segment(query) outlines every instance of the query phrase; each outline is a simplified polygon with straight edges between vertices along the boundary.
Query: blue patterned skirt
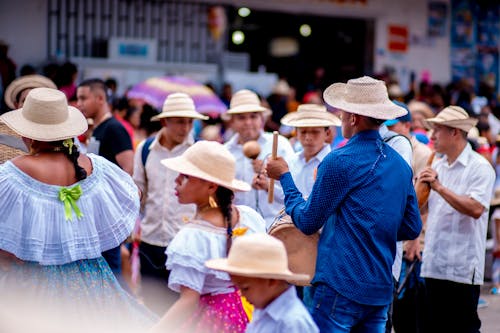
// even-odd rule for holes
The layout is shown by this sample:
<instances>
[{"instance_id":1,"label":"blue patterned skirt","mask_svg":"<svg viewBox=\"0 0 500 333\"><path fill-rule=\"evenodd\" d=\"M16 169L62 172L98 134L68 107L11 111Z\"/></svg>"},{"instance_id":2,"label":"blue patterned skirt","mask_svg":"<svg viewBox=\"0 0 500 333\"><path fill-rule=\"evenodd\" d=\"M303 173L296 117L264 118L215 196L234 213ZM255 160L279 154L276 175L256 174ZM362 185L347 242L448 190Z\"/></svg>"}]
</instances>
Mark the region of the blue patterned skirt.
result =
<instances>
[{"instance_id":1,"label":"blue patterned skirt","mask_svg":"<svg viewBox=\"0 0 500 333\"><path fill-rule=\"evenodd\" d=\"M40 332L132 332L143 332L150 328L157 320L156 316L125 291L119 284L103 257L95 259L81 260L62 265L53 265L45 266L30 262L13 261L8 265L3 264L0 268L0 285L1 303L6 306L0 306L0 331L19 332L35 331Z\"/></svg>"}]
</instances>

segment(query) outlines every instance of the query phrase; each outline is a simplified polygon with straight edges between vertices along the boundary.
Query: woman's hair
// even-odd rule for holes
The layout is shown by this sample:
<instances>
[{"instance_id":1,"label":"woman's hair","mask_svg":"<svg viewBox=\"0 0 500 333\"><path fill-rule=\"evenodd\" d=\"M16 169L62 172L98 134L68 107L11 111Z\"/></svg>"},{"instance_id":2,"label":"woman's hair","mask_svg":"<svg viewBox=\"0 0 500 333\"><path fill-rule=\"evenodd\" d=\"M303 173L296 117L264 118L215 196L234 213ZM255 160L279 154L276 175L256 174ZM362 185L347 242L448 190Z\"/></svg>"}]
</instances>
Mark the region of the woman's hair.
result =
<instances>
[{"instance_id":1,"label":"woman's hair","mask_svg":"<svg viewBox=\"0 0 500 333\"><path fill-rule=\"evenodd\" d=\"M87 177L87 173L85 169L78 164L78 159L80 155L78 148L74 143L74 139L70 139L62 140L51 142L46 142L42 143L39 141L33 141L30 149L30 153L33 154L43 151L48 151L63 152L68 159L73 163L75 171L75 176L78 181L85 179ZM67 142L72 142L68 146ZM49 147L47 149L46 143Z\"/></svg>"},{"instance_id":2,"label":"woman's hair","mask_svg":"<svg viewBox=\"0 0 500 333\"><path fill-rule=\"evenodd\" d=\"M224 217L226 222L227 234L227 243L226 245L227 251L228 253L232 243L232 228L231 224L232 218L232 203L234 196L233 191L219 185L215 193L217 203Z\"/></svg>"}]
</instances>

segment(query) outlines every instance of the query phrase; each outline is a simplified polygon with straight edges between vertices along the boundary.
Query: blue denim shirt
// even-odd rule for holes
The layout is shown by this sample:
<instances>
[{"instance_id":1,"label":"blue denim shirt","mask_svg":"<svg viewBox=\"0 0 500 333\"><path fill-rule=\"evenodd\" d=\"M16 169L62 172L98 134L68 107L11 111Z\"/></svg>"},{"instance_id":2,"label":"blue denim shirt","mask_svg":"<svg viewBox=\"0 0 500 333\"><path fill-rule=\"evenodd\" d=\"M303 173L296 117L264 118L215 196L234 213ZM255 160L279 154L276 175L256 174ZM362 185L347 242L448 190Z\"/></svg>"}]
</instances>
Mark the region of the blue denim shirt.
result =
<instances>
[{"instance_id":1,"label":"blue denim shirt","mask_svg":"<svg viewBox=\"0 0 500 333\"><path fill-rule=\"evenodd\" d=\"M415 239L420 233L422 225L412 179L412 170L397 152L384 143L377 131L363 131L352 137L345 146L331 152L318 167L317 178L309 198L305 202L295 185L290 173L283 174L280 179L285 195L286 212L291 216L296 226L306 234L311 234L324 227L319 242L316 269L313 284L324 283L345 297L362 304L371 305L385 305L391 302L393 286L391 272L398 240Z\"/></svg>"}]
</instances>

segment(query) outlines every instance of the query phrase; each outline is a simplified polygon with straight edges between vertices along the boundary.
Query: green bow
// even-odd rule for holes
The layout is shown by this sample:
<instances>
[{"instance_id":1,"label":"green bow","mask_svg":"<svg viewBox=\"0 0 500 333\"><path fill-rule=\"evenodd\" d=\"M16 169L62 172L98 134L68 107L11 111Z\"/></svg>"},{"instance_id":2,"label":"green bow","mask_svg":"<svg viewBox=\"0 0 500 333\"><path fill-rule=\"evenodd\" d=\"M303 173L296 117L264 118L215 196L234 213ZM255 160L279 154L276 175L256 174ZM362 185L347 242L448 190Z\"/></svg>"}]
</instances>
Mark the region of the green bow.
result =
<instances>
[{"instance_id":1,"label":"green bow","mask_svg":"<svg viewBox=\"0 0 500 333\"><path fill-rule=\"evenodd\" d=\"M61 188L59 192L59 200L63 202L64 204L65 216L66 220L72 220L71 208L73 208L77 218L81 218L83 215L79 208L76 204L76 202L80 197L82 193L81 186L77 185L72 188Z\"/></svg>"}]
</instances>

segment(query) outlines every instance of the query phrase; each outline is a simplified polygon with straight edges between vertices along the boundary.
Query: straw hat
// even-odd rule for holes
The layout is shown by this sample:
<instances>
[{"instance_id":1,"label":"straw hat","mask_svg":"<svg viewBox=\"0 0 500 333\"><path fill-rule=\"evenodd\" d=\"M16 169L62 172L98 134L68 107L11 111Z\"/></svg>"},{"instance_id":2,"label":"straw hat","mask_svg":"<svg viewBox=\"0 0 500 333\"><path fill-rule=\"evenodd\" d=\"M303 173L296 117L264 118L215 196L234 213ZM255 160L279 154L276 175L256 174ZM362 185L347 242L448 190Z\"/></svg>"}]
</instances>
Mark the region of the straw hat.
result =
<instances>
[{"instance_id":1,"label":"straw hat","mask_svg":"<svg viewBox=\"0 0 500 333\"><path fill-rule=\"evenodd\" d=\"M281 79L280 79L273 87L271 92L274 94L281 95L285 96L289 94L290 90L290 86L289 85L285 80Z\"/></svg>"},{"instance_id":2,"label":"straw hat","mask_svg":"<svg viewBox=\"0 0 500 333\"><path fill-rule=\"evenodd\" d=\"M434 113L431 108L427 103L419 101L413 100L408 103L408 108L412 114L418 112L422 113L423 114L425 118L430 118L434 117Z\"/></svg>"},{"instance_id":3,"label":"straw hat","mask_svg":"<svg viewBox=\"0 0 500 333\"><path fill-rule=\"evenodd\" d=\"M459 129L467 132L478 123L478 119L470 118L467 112L462 108L458 106L448 106L438 113L436 117L432 118L425 119L424 122L427 125L431 127L435 124L437 124Z\"/></svg>"},{"instance_id":4,"label":"straw hat","mask_svg":"<svg viewBox=\"0 0 500 333\"><path fill-rule=\"evenodd\" d=\"M341 83L335 83L331 85L324 91L323 96L326 103L333 107L352 113L383 120L394 119L407 113L405 109L393 103L388 97L386 85L383 81L374 79L365 75L364 77L349 80L347 84Z\"/></svg>"},{"instance_id":5,"label":"straw hat","mask_svg":"<svg viewBox=\"0 0 500 333\"><path fill-rule=\"evenodd\" d=\"M300 104L296 112L288 113L281 120L281 124L294 127L321 127L340 126L341 122L339 118L331 113L327 111L326 107L322 105L312 104Z\"/></svg>"},{"instance_id":6,"label":"straw hat","mask_svg":"<svg viewBox=\"0 0 500 333\"><path fill-rule=\"evenodd\" d=\"M164 102L161 113L151 118L152 121L157 121L163 118L174 117L194 118L195 119L207 120L209 117L201 114L196 111L193 99L188 95L184 93L173 93L168 96Z\"/></svg>"},{"instance_id":7,"label":"straw hat","mask_svg":"<svg viewBox=\"0 0 500 333\"><path fill-rule=\"evenodd\" d=\"M24 143L19 135L13 131L6 125L0 120L0 134L7 142L4 143L1 139L0 142L0 165L6 161L26 153L27 149Z\"/></svg>"},{"instance_id":8,"label":"straw hat","mask_svg":"<svg viewBox=\"0 0 500 333\"><path fill-rule=\"evenodd\" d=\"M21 136L40 141L57 141L75 137L85 132L88 127L86 119L78 109L67 104L66 94L58 90L49 88L35 88L29 92L22 108L8 112L0 116L0 119L9 127Z\"/></svg>"},{"instance_id":9,"label":"straw hat","mask_svg":"<svg viewBox=\"0 0 500 333\"><path fill-rule=\"evenodd\" d=\"M15 105L17 97L20 93L26 89L30 89L42 87L57 89L56 85L49 78L39 75L35 74L31 75L22 76L16 79L9 84L5 91L4 98L5 102L10 109L15 109Z\"/></svg>"},{"instance_id":10,"label":"straw hat","mask_svg":"<svg viewBox=\"0 0 500 333\"><path fill-rule=\"evenodd\" d=\"M213 141L198 141L187 149L181 156L165 159L161 161L163 165L177 172L215 183L234 191L250 191L251 187L248 183L235 179L236 170L235 159L231 153L220 143Z\"/></svg>"},{"instance_id":11,"label":"straw hat","mask_svg":"<svg viewBox=\"0 0 500 333\"><path fill-rule=\"evenodd\" d=\"M261 105L260 100L256 93L246 89L243 89L236 92L232 97L230 103L230 107L225 114L230 115L242 113L255 112L262 112L270 114L270 110L269 110Z\"/></svg>"},{"instance_id":12,"label":"straw hat","mask_svg":"<svg viewBox=\"0 0 500 333\"><path fill-rule=\"evenodd\" d=\"M261 278L300 281L305 281L309 280L309 275L305 274L295 274L289 270L286 250L284 244L276 238L265 233L256 233L250 235L236 238L233 243L227 258L221 258L209 260L204 264L209 268L226 272L234 275Z\"/></svg>"}]
</instances>

